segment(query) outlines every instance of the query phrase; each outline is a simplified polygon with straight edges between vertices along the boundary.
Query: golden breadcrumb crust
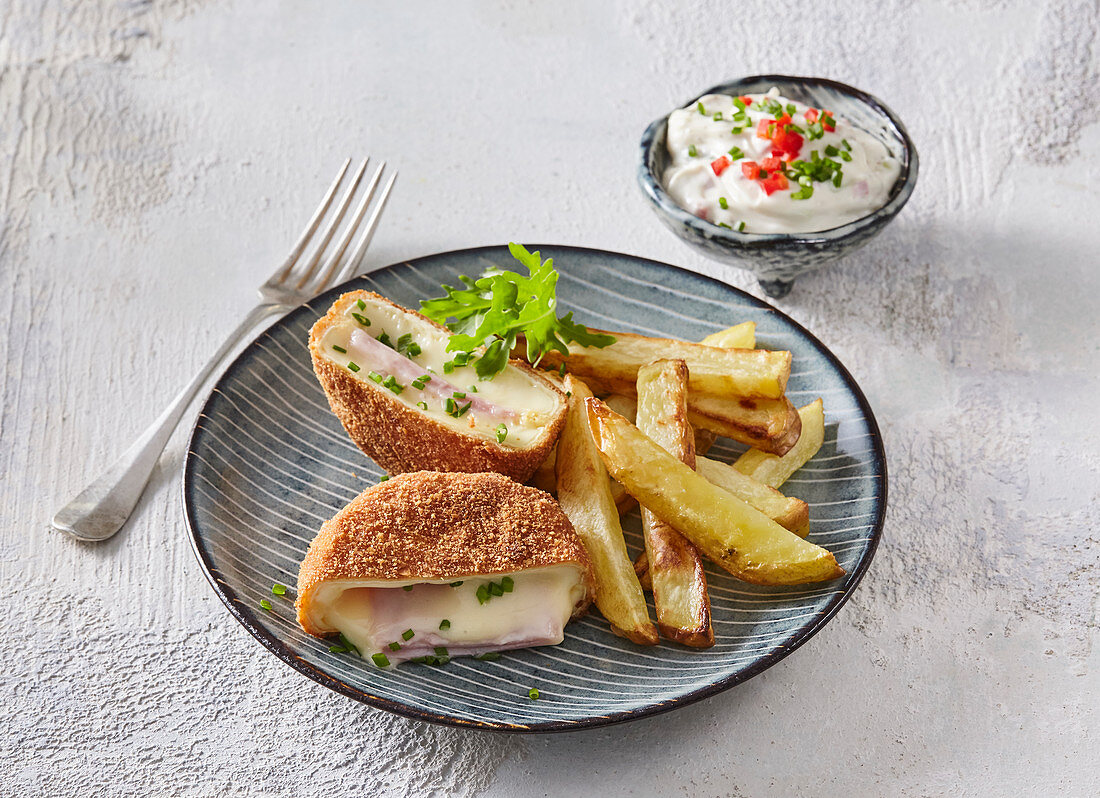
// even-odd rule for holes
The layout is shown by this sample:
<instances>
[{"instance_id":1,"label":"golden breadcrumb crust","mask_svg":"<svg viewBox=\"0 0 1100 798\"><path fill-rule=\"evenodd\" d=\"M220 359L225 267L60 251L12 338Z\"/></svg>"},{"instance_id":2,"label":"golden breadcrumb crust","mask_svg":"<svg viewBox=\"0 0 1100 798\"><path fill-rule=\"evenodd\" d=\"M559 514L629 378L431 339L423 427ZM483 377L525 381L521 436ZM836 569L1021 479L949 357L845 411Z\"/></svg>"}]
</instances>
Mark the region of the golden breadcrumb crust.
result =
<instances>
[{"instance_id":1,"label":"golden breadcrumb crust","mask_svg":"<svg viewBox=\"0 0 1100 798\"><path fill-rule=\"evenodd\" d=\"M336 580L432 580L487 576L573 563L584 573L585 596L575 609L574 618L587 608L592 588L592 570L586 550L565 513L550 495L494 473L449 473L424 471L400 475L366 490L323 526L309 548L299 570L296 604L299 622L309 634L324 635L334 630L319 628L312 620L310 609L315 590L324 582Z\"/></svg>"},{"instance_id":2,"label":"golden breadcrumb crust","mask_svg":"<svg viewBox=\"0 0 1100 798\"><path fill-rule=\"evenodd\" d=\"M392 474L422 470L466 472L499 472L520 481L527 481L544 460L555 443L564 424L567 405L561 391L522 361L512 359L509 365L527 373L554 392L560 399L560 408L533 444L525 448L512 448L447 426L397 398L388 390L355 376L323 355L319 343L330 326L342 321L347 307L358 300L383 303L419 318L448 335L446 328L375 293L360 290L344 294L332 305L327 314L315 323L310 331L309 346L313 367L332 409L355 444L365 453Z\"/></svg>"}]
</instances>

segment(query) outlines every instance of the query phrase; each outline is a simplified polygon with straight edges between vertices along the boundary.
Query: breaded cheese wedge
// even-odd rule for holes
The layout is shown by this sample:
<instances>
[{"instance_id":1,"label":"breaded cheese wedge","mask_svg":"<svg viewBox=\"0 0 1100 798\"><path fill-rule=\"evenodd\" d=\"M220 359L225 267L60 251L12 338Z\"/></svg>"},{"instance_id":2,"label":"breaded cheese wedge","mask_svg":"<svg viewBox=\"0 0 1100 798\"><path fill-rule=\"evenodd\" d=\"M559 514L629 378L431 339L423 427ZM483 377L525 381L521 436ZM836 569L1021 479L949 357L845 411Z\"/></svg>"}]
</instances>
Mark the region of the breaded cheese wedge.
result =
<instances>
[{"instance_id":1,"label":"breaded cheese wedge","mask_svg":"<svg viewBox=\"0 0 1100 798\"><path fill-rule=\"evenodd\" d=\"M306 632L320 637L338 632L380 666L423 657L442 658L561 643L565 624L587 610L592 584L590 563L583 545L560 506L548 494L493 473L418 472L400 475L366 490L324 525L308 549L298 574L297 620Z\"/></svg>"},{"instance_id":2,"label":"breaded cheese wedge","mask_svg":"<svg viewBox=\"0 0 1100 798\"><path fill-rule=\"evenodd\" d=\"M480 380L472 365L454 365L455 353L445 351L451 334L445 327L367 290L344 293L310 331L309 346L314 370L333 410L356 445L390 473L424 470L473 472L494 471L525 482L548 456L563 426L567 404L561 391L522 361L514 360L491 380Z\"/></svg>"}]
</instances>

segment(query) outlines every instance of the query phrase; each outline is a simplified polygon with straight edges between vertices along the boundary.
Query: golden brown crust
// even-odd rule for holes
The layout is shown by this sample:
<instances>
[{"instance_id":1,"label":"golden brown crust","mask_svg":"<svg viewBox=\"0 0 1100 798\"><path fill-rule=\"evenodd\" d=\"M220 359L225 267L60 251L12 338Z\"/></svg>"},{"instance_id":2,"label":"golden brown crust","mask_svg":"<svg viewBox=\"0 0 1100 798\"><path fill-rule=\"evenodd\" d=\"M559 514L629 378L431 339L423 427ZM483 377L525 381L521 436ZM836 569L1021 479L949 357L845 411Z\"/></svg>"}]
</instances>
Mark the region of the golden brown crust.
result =
<instances>
[{"instance_id":1,"label":"golden brown crust","mask_svg":"<svg viewBox=\"0 0 1100 798\"><path fill-rule=\"evenodd\" d=\"M521 449L502 446L494 441L466 434L447 426L403 402L389 392L355 376L323 355L318 342L330 326L341 321L348 304L362 298L384 303L419 318L449 335L446 328L377 294L365 291L355 291L343 294L310 330L309 347L314 370L332 409L355 444L366 454L392 474L422 470L466 472L497 472L525 482L546 458L556 441L565 422L566 402L558 388L522 361L511 359L510 366L523 370L560 396L560 408L534 445Z\"/></svg>"},{"instance_id":2,"label":"golden brown crust","mask_svg":"<svg viewBox=\"0 0 1100 798\"><path fill-rule=\"evenodd\" d=\"M586 594L575 610L574 617L587 608L592 587L591 567L585 548L560 506L547 494L494 473L449 473L425 471L400 475L364 491L320 529L301 563L297 586L298 621L308 633L322 635L332 631L314 626L309 610L316 590L322 583L335 580L432 580L494 575L565 564L576 564L585 575Z\"/></svg>"}]
</instances>

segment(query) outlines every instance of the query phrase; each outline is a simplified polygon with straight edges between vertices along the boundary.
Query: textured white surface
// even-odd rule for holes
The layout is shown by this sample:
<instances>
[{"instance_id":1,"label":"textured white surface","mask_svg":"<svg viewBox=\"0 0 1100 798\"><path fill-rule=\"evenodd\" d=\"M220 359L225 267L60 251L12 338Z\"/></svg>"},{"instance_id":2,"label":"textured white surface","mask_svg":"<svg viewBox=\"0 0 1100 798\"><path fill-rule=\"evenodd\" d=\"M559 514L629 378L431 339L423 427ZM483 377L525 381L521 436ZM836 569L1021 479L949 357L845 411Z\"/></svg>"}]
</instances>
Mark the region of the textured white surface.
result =
<instances>
[{"instance_id":1,"label":"textured white surface","mask_svg":"<svg viewBox=\"0 0 1100 798\"><path fill-rule=\"evenodd\" d=\"M0 649L0 788L13 795L227 795L360 793L368 795L987 795L1094 794L1100 729L1100 433L1097 428L1100 163L1098 16L1096 2L691 3L568 3L390 4L14 0L0 5L0 345L4 366L0 444L0 619L9 639ZM698 257L658 226L632 182L636 141L648 121L723 78L771 71L832 76L878 94L905 119L922 155L921 185L900 218L875 242L843 264L803 279L780 305L835 350L865 388L886 437L892 498L884 541L866 581L832 624L797 653L746 685L672 714L604 731L521 739L434 728L366 709L311 683L270 657L227 615L206 584L187 544L177 486L184 436L176 435L132 523L110 544L84 547L48 531L48 516L132 440L248 308L254 286L279 258L340 159L367 151L395 162L403 174L369 260L372 266L433 251L505 241L562 242L621 250L698 269L755 291L751 278Z\"/></svg>"}]
</instances>

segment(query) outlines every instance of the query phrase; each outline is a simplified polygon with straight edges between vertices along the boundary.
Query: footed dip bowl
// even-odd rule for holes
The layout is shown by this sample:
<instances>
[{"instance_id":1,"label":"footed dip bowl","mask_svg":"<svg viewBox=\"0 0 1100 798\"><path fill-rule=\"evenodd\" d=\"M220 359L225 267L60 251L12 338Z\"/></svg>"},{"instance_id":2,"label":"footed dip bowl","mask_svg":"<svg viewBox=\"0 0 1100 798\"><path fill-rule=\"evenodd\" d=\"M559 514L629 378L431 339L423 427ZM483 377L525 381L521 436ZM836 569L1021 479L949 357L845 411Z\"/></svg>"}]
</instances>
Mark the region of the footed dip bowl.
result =
<instances>
[{"instance_id":1,"label":"footed dip bowl","mask_svg":"<svg viewBox=\"0 0 1100 798\"><path fill-rule=\"evenodd\" d=\"M867 243L897 215L912 194L917 179L919 162L917 152L900 118L877 98L845 84L821 78L774 75L748 76L712 87L681 107L685 107L712 93L736 96L765 93L774 86L789 100L828 110L879 140L899 163L901 168L884 205L855 220L834 228L814 232L766 233L742 232L707 221L682 208L667 192L661 179L672 160L667 145L669 114L651 123L641 138L637 171L639 185L662 223L683 240L715 259L753 272L762 290L770 297L780 298L789 294L796 277L844 257Z\"/></svg>"}]
</instances>

